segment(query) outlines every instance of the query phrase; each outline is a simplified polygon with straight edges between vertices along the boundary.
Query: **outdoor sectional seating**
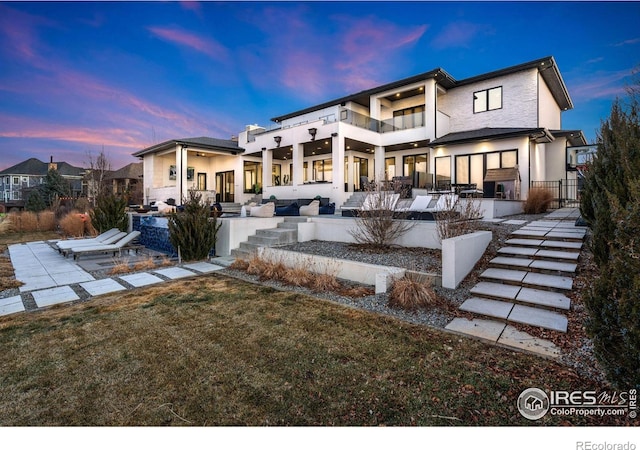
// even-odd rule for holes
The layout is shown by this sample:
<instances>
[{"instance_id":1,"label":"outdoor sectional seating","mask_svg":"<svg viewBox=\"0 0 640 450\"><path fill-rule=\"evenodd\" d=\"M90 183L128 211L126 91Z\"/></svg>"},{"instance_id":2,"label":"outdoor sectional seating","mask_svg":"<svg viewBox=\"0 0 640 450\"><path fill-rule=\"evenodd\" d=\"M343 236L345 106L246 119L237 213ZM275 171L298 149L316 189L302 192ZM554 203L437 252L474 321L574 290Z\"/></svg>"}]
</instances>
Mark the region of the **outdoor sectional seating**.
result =
<instances>
[{"instance_id":1,"label":"outdoor sectional seating","mask_svg":"<svg viewBox=\"0 0 640 450\"><path fill-rule=\"evenodd\" d=\"M140 235L140 231L132 231L113 244L109 244L86 246L82 246L74 247L70 249L75 259L78 259L82 255L97 253L111 253L115 256L116 254L120 255L123 250L136 249L136 252L141 246L133 243Z\"/></svg>"}]
</instances>

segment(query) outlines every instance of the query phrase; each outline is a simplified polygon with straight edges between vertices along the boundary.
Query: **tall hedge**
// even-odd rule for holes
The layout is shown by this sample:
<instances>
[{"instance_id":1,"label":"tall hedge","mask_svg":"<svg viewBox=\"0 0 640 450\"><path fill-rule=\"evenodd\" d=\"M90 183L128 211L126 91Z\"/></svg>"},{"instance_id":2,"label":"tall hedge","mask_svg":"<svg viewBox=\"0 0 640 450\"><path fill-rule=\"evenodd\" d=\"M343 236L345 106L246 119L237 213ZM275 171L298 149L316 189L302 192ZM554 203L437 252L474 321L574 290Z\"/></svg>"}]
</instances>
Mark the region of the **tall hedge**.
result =
<instances>
[{"instance_id":1,"label":"tall hedge","mask_svg":"<svg viewBox=\"0 0 640 450\"><path fill-rule=\"evenodd\" d=\"M103 193L98 196L96 200L96 206L90 213L92 226L97 229L99 234L112 228L117 228L122 231L128 230L128 218L126 214L127 198L117 196L112 193Z\"/></svg>"},{"instance_id":2,"label":"tall hedge","mask_svg":"<svg viewBox=\"0 0 640 450\"><path fill-rule=\"evenodd\" d=\"M613 104L610 117L602 123L598 136L597 154L586 170L585 186L581 200L581 211L592 231L591 246L599 273L585 294L585 305L589 313L587 329L593 340L596 355L605 370L610 382L622 389L640 388L640 128L638 96L632 94L626 104L619 100Z\"/></svg>"},{"instance_id":3,"label":"tall hedge","mask_svg":"<svg viewBox=\"0 0 640 450\"><path fill-rule=\"evenodd\" d=\"M176 250L179 251L182 259L188 261L201 260L207 258L211 251L215 247L217 232L222 224L217 222L216 217L211 217L210 206L209 204L202 202L202 195L190 189L189 198L183 203L183 212L173 213L168 221L169 235L169 240Z\"/></svg>"}]
</instances>

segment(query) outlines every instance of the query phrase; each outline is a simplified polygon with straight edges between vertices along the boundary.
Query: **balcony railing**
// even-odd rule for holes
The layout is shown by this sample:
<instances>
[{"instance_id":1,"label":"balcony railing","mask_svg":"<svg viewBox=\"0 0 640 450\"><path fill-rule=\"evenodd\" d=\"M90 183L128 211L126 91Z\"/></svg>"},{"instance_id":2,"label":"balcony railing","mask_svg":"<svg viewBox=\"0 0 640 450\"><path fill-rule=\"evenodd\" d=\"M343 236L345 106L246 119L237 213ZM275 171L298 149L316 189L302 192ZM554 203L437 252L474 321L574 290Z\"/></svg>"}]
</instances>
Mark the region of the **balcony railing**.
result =
<instances>
[{"instance_id":1,"label":"balcony railing","mask_svg":"<svg viewBox=\"0 0 640 450\"><path fill-rule=\"evenodd\" d=\"M376 132L383 133L416 128L425 126L425 119L424 112L419 112L411 114L395 117L381 121L349 109L343 109L341 112L341 121L355 126L361 128L367 129Z\"/></svg>"}]
</instances>

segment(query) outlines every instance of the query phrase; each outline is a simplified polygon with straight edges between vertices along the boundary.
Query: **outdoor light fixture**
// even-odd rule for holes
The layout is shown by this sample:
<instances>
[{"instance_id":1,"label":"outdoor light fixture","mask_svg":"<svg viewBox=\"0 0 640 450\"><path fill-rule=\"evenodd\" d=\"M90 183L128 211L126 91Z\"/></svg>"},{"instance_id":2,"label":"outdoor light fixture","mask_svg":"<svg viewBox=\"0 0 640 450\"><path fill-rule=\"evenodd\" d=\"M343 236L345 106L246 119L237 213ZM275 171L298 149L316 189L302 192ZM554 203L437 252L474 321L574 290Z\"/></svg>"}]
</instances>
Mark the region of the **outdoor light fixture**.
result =
<instances>
[{"instance_id":1,"label":"outdoor light fixture","mask_svg":"<svg viewBox=\"0 0 640 450\"><path fill-rule=\"evenodd\" d=\"M280 145L282 138L281 136L274 136L274 139L277 145L277 147L280 147Z\"/></svg>"},{"instance_id":2,"label":"outdoor light fixture","mask_svg":"<svg viewBox=\"0 0 640 450\"><path fill-rule=\"evenodd\" d=\"M317 132L317 128L309 128L308 131L311 136L311 140L314 141Z\"/></svg>"}]
</instances>

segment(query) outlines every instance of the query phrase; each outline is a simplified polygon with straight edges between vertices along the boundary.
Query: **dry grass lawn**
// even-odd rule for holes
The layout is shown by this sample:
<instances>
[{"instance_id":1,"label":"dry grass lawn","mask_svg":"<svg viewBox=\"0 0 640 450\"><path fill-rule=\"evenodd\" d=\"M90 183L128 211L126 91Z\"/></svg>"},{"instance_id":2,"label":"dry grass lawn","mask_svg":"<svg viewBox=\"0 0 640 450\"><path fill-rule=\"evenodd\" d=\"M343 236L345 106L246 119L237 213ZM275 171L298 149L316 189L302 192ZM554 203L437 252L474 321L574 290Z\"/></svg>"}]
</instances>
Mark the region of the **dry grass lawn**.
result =
<instances>
[{"instance_id":1,"label":"dry grass lawn","mask_svg":"<svg viewBox=\"0 0 640 450\"><path fill-rule=\"evenodd\" d=\"M67 425L152 426L163 425L480 425L581 424L606 424L608 419L560 418L548 416L535 423L521 417L516 408L517 397L526 387L579 390L604 388L551 361L498 348L467 339L290 292L282 292L215 274L97 298L83 304L58 306L41 312L24 313L0 318L0 411L0 426Z\"/></svg>"}]
</instances>

